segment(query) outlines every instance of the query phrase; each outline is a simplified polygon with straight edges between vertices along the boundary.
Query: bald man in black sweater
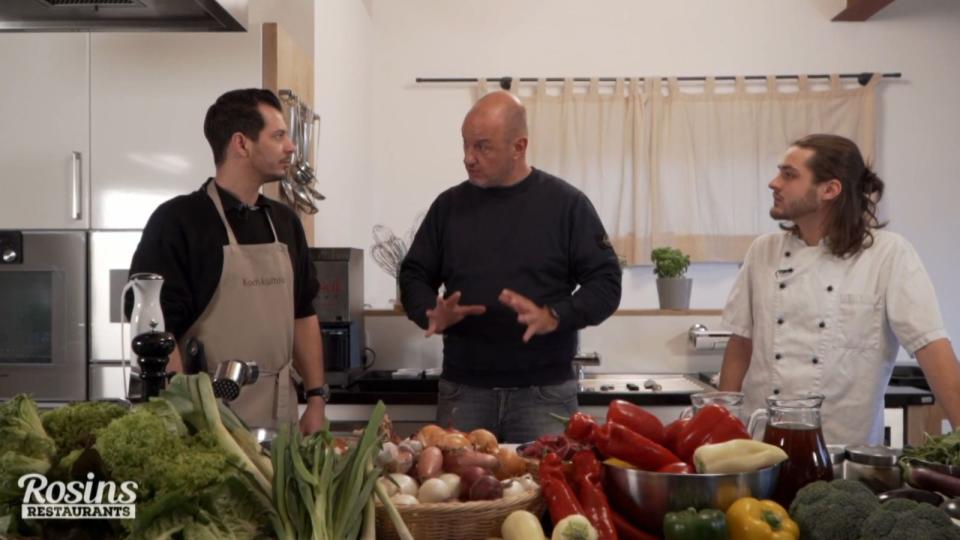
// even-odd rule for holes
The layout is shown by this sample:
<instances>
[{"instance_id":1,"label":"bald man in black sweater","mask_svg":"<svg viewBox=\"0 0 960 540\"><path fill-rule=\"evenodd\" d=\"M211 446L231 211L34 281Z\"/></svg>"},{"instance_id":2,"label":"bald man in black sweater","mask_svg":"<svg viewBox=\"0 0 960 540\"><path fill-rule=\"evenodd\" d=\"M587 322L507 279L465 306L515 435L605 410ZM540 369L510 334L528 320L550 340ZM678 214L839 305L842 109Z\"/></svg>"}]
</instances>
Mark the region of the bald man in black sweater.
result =
<instances>
[{"instance_id":1,"label":"bald man in black sweater","mask_svg":"<svg viewBox=\"0 0 960 540\"><path fill-rule=\"evenodd\" d=\"M525 109L516 97L506 92L492 92L477 102L463 122L464 163L470 179L442 193L432 204L400 269L401 300L409 318L426 330L426 335L443 334L444 348L438 407L438 423L465 431L486 427L506 442L525 442L549 432L559 432L561 426L549 417L550 412L569 416L577 407L577 386L572 367L579 329L602 322L618 308L621 291L621 269L596 210L584 194L561 179L529 166L526 161L527 131ZM438 297L439 286L444 286L448 296Z\"/></svg>"}]
</instances>

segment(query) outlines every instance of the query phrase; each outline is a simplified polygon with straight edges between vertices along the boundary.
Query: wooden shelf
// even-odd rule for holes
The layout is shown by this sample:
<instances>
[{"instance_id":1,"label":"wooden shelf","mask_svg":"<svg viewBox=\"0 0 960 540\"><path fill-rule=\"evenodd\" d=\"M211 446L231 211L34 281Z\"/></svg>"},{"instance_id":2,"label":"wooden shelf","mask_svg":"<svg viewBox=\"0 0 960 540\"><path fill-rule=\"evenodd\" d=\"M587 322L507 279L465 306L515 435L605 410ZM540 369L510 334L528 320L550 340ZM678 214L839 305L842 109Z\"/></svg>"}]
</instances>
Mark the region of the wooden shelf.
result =
<instances>
[{"instance_id":1,"label":"wooden shelf","mask_svg":"<svg viewBox=\"0 0 960 540\"><path fill-rule=\"evenodd\" d=\"M700 309L678 310L646 309L623 309L615 312L613 316L718 316L722 315L722 309ZM377 317L394 316L406 316L400 307L393 309L368 309L363 312L365 316Z\"/></svg>"}]
</instances>

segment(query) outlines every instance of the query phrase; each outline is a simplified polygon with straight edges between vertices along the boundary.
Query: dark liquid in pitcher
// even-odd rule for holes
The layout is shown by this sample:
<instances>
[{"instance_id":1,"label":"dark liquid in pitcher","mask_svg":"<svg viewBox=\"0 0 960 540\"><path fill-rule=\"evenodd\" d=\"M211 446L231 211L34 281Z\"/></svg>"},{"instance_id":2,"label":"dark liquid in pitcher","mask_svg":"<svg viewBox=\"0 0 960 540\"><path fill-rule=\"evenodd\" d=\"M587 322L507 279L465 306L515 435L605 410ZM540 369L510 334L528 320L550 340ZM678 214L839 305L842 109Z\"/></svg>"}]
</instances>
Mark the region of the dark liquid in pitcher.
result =
<instances>
[{"instance_id":1,"label":"dark liquid in pitcher","mask_svg":"<svg viewBox=\"0 0 960 540\"><path fill-rule=\"evenodd\" d=\"M788 460L782 463L773 499L787 509L799 489L810 483L819 480L833 480L833 470L820 428L802 424L766 425L763 442L782 448L788 456Z\"/></svg>"}]
</instances>

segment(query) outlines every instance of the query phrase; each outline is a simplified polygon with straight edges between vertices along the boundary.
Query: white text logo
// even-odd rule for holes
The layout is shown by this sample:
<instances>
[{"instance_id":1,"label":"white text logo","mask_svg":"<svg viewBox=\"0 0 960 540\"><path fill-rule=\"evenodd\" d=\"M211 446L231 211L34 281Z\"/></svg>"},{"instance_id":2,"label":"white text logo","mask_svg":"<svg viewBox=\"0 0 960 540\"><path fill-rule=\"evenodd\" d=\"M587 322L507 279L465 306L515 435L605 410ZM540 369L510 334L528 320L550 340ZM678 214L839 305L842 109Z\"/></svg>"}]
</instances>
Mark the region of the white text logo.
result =
<instances>
[{"instance_id":1,"label":"white text logo","mask_svg":"<svg viewBox=\"0 0 960 540\"><path fill-rule=\"evenodd\" d=\"M135 507L137 483L132 481L122 482L119 486L113 481L94 481L94 473L88 473L86 482L77 481L65 482L59 481L49 482L47 478L40 474L32 473L21 476L18 481L18 487L25 489L21 515L23 519L134 519L136 515Z\"/></svg>"}]
</instances>

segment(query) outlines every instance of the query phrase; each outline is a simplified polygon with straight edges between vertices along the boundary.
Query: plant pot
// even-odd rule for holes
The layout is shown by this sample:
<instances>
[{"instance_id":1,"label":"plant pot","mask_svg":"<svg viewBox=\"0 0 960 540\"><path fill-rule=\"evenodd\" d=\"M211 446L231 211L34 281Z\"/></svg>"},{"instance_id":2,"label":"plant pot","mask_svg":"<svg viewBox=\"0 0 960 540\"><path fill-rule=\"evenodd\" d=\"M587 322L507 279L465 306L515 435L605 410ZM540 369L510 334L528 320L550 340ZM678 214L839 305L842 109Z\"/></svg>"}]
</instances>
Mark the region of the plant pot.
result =
<instances>
[{"instance_id":1,"label":"plant pot","mask_svg":"<svg viewBox=\"0 0 960 540\"><path fill-rule=\"evenodd\" d=\"M692 286L692 278L657 278L656 282L657 286L660 308L665 309L684 310L689 309Z\"/></svg>"}]
</instances>

